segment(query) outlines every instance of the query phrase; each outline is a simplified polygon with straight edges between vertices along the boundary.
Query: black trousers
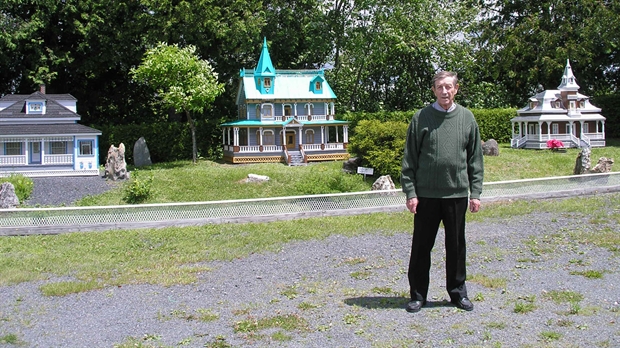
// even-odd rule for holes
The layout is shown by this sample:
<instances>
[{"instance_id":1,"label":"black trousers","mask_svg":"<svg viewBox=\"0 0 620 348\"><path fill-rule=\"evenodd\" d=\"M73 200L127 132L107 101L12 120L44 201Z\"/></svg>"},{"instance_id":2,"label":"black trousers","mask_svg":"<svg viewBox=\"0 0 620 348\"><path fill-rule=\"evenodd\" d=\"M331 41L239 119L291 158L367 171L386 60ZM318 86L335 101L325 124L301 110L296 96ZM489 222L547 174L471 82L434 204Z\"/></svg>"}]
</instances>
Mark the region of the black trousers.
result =
<instances>
[{"instance_id":1,"label":"black trousers","mask_svg":"<svg viewBox=\"0 0 620 348\"><path fill-rule=\"evenodd\" d=\"M452 301L468 295L465 283L466 277L466 253L465 230L465 217L468 206L468 197L444 199L417 197L419 201L414 219L414 229L408 275L412 300L426 300L429 287L429 275L431 263L431 254L440 224L443 221L445 232L446 264L446 288Z\"/></svg>"}]
</instances>

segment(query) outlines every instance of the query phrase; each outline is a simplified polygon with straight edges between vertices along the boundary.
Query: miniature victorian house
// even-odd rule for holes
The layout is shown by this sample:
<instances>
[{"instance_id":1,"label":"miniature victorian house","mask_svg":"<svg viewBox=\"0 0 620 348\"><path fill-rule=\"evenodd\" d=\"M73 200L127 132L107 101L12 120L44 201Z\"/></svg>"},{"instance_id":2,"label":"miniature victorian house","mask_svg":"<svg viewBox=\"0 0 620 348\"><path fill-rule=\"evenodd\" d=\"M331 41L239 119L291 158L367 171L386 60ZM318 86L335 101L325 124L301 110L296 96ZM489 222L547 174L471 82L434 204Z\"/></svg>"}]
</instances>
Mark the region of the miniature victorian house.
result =
<instances>
[{"instance_id":1,"label":"miniature victorian house","mask_svg":"<svg viewBox=\"0 0 620 348\"><path fill-rule=\"evenodd\" d=\"M348 122L334 119L336 96L325 78L323 70L276 70L272 63L268 49L266 39L264 39L261 55L255 69L241 69L240 74L240 82L236 102L238 110L238 119L221 125L222 129L224 159L228 162L235 163L282 162L292 165L297 165L315 161L343 160L350 158L347 151L348 135Z\"/></svg>"},{"instance_id":2,"label":"miniature victorian house","mask_svg":"<svg viewBox=\"0 0 620 348\"><path fill-rule=\"evenodd\" d=\"M545 90L530 98L527 106L517 111L518 116L512 119L512 133L511 148L546 149L549 142L555 143L560 142L566 147L605 147L605 118L600 114L601 109L591 104L587 96L578 93L579 88L568 59L561 82L557 90Z\"/></svg>"}]
</instances>

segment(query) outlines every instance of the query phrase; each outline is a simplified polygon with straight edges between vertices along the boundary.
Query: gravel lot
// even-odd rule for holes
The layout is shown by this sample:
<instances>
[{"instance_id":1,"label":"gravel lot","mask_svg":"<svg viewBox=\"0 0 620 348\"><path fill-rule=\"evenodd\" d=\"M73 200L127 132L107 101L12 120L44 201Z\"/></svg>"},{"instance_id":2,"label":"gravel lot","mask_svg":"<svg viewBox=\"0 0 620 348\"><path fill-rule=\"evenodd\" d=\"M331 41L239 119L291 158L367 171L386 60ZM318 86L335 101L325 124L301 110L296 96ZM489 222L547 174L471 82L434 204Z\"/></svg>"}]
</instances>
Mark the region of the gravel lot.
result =
<instances>
[{"instance_id":1,"label":"gravel lot","mask_svg":"<svg viewBox=\"0 0 620 348\"><path fill-rule=\"evenodd\" d=\"M103 193L118 185L118 182L109 181L102 177L98 176L78 176L74 177L38 177L32 178L34 184L33 191L30 198L23 204L29 206L70 206L76 201L88 195L95 195Z\"/></svg>"},{"instance_id":2,"label":"gravel lot","mask_svg":"<svg viewBox=\"0 0 620 348\"><path fill-rule=\"evenodd\" d=\"M474 312L463 312L449 305L444 287L443 240L441 232L434 250L429 305L413 315L404 311L408 289L406 274L411 235L405 231L388 236L379 232L352 238L334 235L324 240L288 244L276 253L257 254L229 262L207 263L211 271L203 273L197 283L184 286L130 285L59 297L44 297L38 288L41 284L71 279L67 277L0 287L0 339L16 336L23 347L112 347L119 345L137 347L266 347L474 347L620 347L620 253L577 241L570 232L594 233L605 227L618 231L615 223L590 225L587 218L572 213L559 216L539 213L525 216L468 225L468 275L481 282L468 281L469 292L475 306ZM271 328L251 330L251 324L279 317L302 325L296 329ZM568 290L584 297L579 303L555 302L548 295ZM496 288L484 286L482 276L492 280L504 280L505 284ZM578 273L593 270L604 272L602 279L588 278ZM525 308L530 302L535 307L531 312L515 313L515 308ZM200 314L214 315L211 321L199 321ZM617 207L609 206L609 212L617 212ZM0 343L0 347L16 346Z\"/></svg>"}]
</instances>

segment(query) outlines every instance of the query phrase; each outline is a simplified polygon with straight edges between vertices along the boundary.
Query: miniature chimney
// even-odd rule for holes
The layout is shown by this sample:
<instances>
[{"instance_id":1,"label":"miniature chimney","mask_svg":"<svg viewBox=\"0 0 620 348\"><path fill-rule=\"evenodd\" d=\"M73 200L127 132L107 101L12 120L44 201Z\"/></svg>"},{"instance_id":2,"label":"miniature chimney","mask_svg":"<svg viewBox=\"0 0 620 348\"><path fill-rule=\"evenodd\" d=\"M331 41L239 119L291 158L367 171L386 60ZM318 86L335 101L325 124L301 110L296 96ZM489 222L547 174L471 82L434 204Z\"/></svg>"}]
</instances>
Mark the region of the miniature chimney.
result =
<instances>
[{"instance_id":1,"label":"miniature chimney","mask_svg":"<svg viewBox=\"0 0 620 348\"><path fill-rule=\"evenodd\" d=\"M46 88L45 84L40 84L40 93L45 94L46 92Z\"/></svg>"}]
</instances>

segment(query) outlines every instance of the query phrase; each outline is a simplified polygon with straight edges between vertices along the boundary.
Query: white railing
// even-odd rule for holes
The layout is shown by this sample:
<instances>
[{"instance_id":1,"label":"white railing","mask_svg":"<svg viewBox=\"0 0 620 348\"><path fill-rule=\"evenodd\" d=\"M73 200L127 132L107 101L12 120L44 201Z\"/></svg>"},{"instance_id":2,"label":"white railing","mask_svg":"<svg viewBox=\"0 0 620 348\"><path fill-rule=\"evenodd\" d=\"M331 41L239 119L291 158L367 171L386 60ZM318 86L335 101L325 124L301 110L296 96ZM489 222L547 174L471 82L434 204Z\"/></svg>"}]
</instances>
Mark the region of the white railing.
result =
<instances>
[{"instance_id":1,"label":"white railing","mask_svg":"<svg viewBox=\"0 0 620 348\"><path fill-rule=\"evenodd\" d=\"M259 150L259 146L257 145L253 145L251 146L239 146L239 152L244 152L251 153L256 152L256 153L260 152Z\"/></svg>"},{"instance_id":2,"label":"white railing","mask_svg":"<svg viewBox=\"0 0 620 348\"><path fill-rule=\"evenodd\" d=\"M586 134L582 133L581 136L581 141L588 147L592 146L591 145L591 142L589 137ZM580 147L582 147L581 145L580 143Z\"/></svg>"},{"instance_id":3,"label":"white railing","mask_svg":"<svg viewBox=\"0 0 620 348\"><path fill-rule=\"evenodd\" d=\"M303 144L302 146L304 150L309 151L333 150L343 150L344 148L343 144L341 143L328 143L324 144ZM322 145L324 146L322 150Z\"/></svg>"},{"instance_id":4,"label":"white railing","mask_svg":"<svg viewBox=\"0 0 620 348\"><path fill-rule=\"evenodd\" d=\"M299 121L323 121L333 119L333 115L298 115L296 116L276 116L275 119L277 120L281 119L284 121L286 121L290 119L295 118Z\"/></svg>"},{"instance_id":5,"label":"white railing","mask_svg":"<svg viewBox=\"0 0 620 348\"><path fill-rule=\"evenodd\" d=\"M277 145L263 145L263 152L274 152L281 151L281 146Z\"/></svg>"},{"instance_id":6,"label":"white railing","mask_svg":"<svg viewBox=\"0 0 620 348\"><path fill-rule=\"evenodd\" d=\"M343 143L328 143L323 145L325 145L325 150L340 150L344 149Z\"/></svg>"},{"instance_id":7,"label":"white railing","mask_svg":"<svg viewBox=\"0 0 620 348\"><path fill-rule=\"evenodd\" d=\"M0 156L0 166L3 165L23 165L27 164L27 157L24 155L8 155L4 156Z\"/></svg>"},{"instance_id":8,"label":"white railing","mask_svg":"<svg viewBox=\"0 0 620 348\"><path fill-rule=\"evenodd\" d=\"M585 133L590 140L598 140L605 139L605 135L602 133Z\"/></svg>"},{"instance_id":9,"label":"white railing","mask_svg":"<svg viewBox=\"0 0 620 348\"><path fill-rule=\"evenodd\" d=\"M73 155L71 154L62 154L58 155L44 155L43 164L73 164Z\"/></svg>"},{"instance_id":10,"label":"white railing","mask_svg":"<svg viewBox=\"0 0 620 348\"><path fill-rule=\"evenodd\" d=\"M302 147L304 150L309 151L317 151L321 150L321 144L303 144Z\"/></svg>"},{"instance_id":11,"label":"white railing","mask_svg":"<svg viewBox=\"0 0 620 348\"><path fill-rule=\"evenodd\" d=\"M519 148L523 146L523 144L525 144L528 139L527 140L527 136L524 136L520 138L513 138L511 141L511 147L514 148Z\"/></svg>"},{"instance_id":12,"label":"white railing","mask_svg":"<svg viewBox=\"0 0 620 348\"><path fill-rule=\"evenodd\" d=\"M572 134L570 134L570 140L575 146L576 147L580 147L580 142L581 142L579 138L578 138Z\"/></svg>"}]
</instances>

